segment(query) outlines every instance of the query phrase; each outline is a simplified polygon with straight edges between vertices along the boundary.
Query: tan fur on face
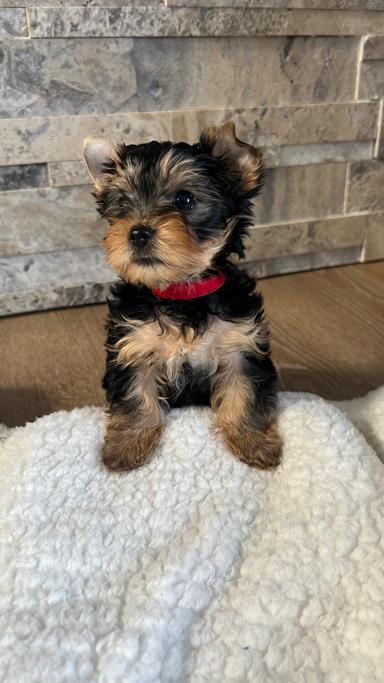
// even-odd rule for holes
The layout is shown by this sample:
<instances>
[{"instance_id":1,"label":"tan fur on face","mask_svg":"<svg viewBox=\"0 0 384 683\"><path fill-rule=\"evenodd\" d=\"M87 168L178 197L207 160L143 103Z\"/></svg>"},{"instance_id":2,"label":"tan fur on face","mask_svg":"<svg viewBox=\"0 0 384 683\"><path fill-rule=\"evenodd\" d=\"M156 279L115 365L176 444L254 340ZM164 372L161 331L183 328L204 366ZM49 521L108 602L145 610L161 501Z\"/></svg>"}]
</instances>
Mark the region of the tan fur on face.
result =
<instances>
[{"instance_id":1,"label":"tan fur on face","mask_svg":"<svg viewBox=\"0 0 384 683\"><path fill-rule=\"evenodd\" d=\"M110 265L119 272L124 279L134 284L144 284L150 287L161 287L189 278L197 277L208 268L214 256L224 245L228 236L228 232L212 240L206 241L201 245L190 233L180 214L175 212L162 216L148 214L143 217L136 214L129 218L117 220L107 229L104 243L107 250L107 259ZM155 231L153 257L160 260L159 264L154 261L153 265L143 265L135 262L133 252L129 244L129 236L134 224L144 222L153 227Z\"/></svg>"}]
</instances>

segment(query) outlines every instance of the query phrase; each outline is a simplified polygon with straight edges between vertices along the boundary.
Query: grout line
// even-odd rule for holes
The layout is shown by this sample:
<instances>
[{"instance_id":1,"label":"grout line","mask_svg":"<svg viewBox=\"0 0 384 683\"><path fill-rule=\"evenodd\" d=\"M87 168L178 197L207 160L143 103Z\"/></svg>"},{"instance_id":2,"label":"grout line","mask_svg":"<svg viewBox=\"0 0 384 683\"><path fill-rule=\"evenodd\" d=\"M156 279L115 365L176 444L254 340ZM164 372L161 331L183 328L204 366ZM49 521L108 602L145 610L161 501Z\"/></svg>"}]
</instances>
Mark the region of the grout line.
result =
<instances>
[{"instance_id":1,"label":"grout line","mask_svg":"<svg viewBox=\"0 0 384 683\"><path fill-rule=\"evenodd\" d=\"M283 230L286 226L299 225L304 225L308 223L317 223L321 222L323 223L327 222L331 224L336 220L336 221L348 218L355 218L375 215L384 216L384 210L366 210L357 212L356 211L336 214L332 214L324 216L299 218L270 223L254 223L249 226L249 231L276 228L280 228Z\"/></svg>"},{"instance_id":2,"label":"grout line","mask_svg":"<svg viewBox=\"0 0 384 683\"><path fill-rule=\"evenodd\" d=\"M383 157L380 155L381 139L382 133L382 129L384 124L383 120L384 98L380 100L379 112L377 126L377 136L373 148L373 156L372 154L373 159L379 159ZM384 130L383 133L384 135Z\"/></svg>"},{"instance_id":3,"label":"grout line","mask_svg":"<svg viewBox=\"0 0 384 683\"><path fill-rule=\"evenodd\" d=\"M361 38L359 45L357 59L356 79L355 88L354 99L359 100L360 81L361 73L361 67L363 60L364 47L366 42L370 36L366 35Z\"/></svg>"},{"instance_id":4,"label":"grout line","mask_svg":"<svg viewBox=\"0 0 384 683\"><path fill-rule=\"evenodd\" d=\"M27 24L28 32L28 36L27 38L31 39L32 37L31 32L30 19L29 12L27 7L25 7L26 20Z\"/></svg>"},{"instance_id":5,"label":"grout line","mask_svg":"<svg viewBox=\"0 0 384 683\"><path fill-rule=\"evenodd\" d=\"M154 115L157 117L162 117L166 115L210 114L224 113L229 116L238 113L247 112L258 114L260 110L276 110L316 108L320 110L323 108L331 108L338 109L344 108L349 105L360 108L365 105L377 106L377 100L360 100L357 102L353 100L344 102L306 103L293 104L271 105L264 106L260 105L253 107L221 107L217 108L213 107L208 108L206 107L145 111L109 112L102 114L103 118L118 119L122 117L127 117L141 115ZM20 124L21 121L40 121L66 119L77 119L75 120L100 118L100 114L94 113L70 114L63 114L54 115L34 115L20 118L15 116L0 120L2 124L7 123ZM357 140L339 140L333 142L337 143L342 142L360 142ZM30 40L26 37L24 38L14 38L15 41ZM301 145L316 144L322 144L324 143L308 142Z\"/></svg>"},{"instance_id":6,"label":"grout line","mask_svg":"<svg viewBox=\"0 0 384 683\"><path fill-rule=\"evenodd\" d=\"M347 206L349 190L350 174L350 163L347 163L346 175L345 182L344 198L343 207L343 214L347 216Z\"/></svg>"},{"instance_id":7,"label":"grout line","mask_svg":"<svg viewBox=\"0 0 384 683\"><path fill-rule=\"evenodd\" d=\"M364 227L364 232L363 237L360 254L360 263L364 263L365 262L366 250L367 229L367 228L366 224Z\"/></svg>"}]
</instances>

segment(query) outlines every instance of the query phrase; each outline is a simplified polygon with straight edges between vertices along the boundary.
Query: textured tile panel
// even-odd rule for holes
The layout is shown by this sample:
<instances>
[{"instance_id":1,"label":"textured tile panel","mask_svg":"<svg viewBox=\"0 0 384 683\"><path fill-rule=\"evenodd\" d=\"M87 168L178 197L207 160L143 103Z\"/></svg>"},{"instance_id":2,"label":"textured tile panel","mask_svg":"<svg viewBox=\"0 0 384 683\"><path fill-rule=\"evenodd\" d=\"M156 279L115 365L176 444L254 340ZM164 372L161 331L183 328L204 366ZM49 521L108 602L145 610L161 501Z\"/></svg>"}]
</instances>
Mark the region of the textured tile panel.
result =
<instances>
[{"instance_id":1,"label":"textured tile panel","mask_svg":"<svg viewBox=\"0 0 384 683\"><path fill-rule=\"evenodd\" d=\"M60 249L78 248L97 245L101 244L104 228L103 222L97 216L92 196L88 187L71 187L69 188L53 189L25 190L0 193L0 214L2 218L0 225L0 255L5 256L53 251Z\"/></svg>"},{"instance_id":2,"label":"textured tile panel","mask_svg":"<svg viewBox=\"0 0 384 683\"><path fill-rule=\"evenodd\" d=\"M6 191L19 189L43 187L48 185L48 181L47 164L34 164L30 165L26 165L16 165L0 167L0 191Z\"/></svg>"},{"instance_id":3,"label":"textured tile panel","mask_svg":"<svg viewBox=\"0 0 384 683\"><path fill-rule=\"evenodd\" d=\"M350 164L348 180L347 197L347 212L384 210L384 161L361 161Z\"/></svg>"},{"instance_id":4,"label":"textured tile panel","mask_svg":"<svg viewBox=\"0 0 384 683\"><path fill-rule=\"evenodd\" d=\"M343 249L351 247L361 247L363 243L363 238L367 221L365 216L345 216L341 217L312 221L274 225L251 229L247 244L246 260L251 261L305 254L312 254L318 252L327 252L333 249Z\"/></svg>"},{"instance_id":5,"label":"textured tile panel","mask_svg":"<svg viewBox=\"0 0 384 683\"><path fill-rule=\"evenodd\" d=\"M346 175L346 164L325 164L299 167L282 167L268 170L265 184L262 195L255 201L254 216L254 224L278 223L284 221L292 221L305 218L312 219L335 215L340 215L343 211L345 181Z\"/></svg>"},{"instance_id":6,"label":"textured tile panel","mask_svg":"<svg viewBox=\"0 0 384 683\"><path fill-rule=\"evenodd\" d=\"M118 8L92 7L83 8L71 7L32 7L28 9L32 37L77 37L88 36L92 37L143 36L155 37L168 36L212 36L315 35L363 35L369 33L384 32L384 16L382 12L349 11L337 10L330 12L325 10L265 9L249 8L246 13L240 8L171 7L165 8L126 7Z\"/></svg>"},{"instance_id":7,"label":"textured tile panel","mask_svg":"<svg viewBox=\"0 0 384 683\"><path fill-rule=\"evenodd\" d=\"M6 119L0 120L0 165L14 164L21 159L25 163L37 163L42 161L51 162L73 160L79 160L83 158L82 147L84 138L93 133L106 135L118 140L123 139L127 142L133 143L148 141L152 139L169 139L169 113L159 113L152 114L143 113L123 114L115 114L106 116L84 116L20 119Z\"/></svg>"}]
</instances>

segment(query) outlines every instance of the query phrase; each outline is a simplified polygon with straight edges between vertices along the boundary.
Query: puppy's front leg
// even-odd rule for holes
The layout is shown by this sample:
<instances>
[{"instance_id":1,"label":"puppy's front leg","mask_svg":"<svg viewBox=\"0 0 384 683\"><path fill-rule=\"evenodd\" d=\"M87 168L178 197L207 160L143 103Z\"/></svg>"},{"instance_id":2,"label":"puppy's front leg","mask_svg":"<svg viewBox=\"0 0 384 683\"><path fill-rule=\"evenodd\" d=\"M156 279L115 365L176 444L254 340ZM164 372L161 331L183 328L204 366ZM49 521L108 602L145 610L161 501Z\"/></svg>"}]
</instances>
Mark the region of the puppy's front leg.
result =
<instances>
[{"instance_id":1,"label":"puppy's front leg","mask_svg":"<svg viewBox=\"0 0 384 683\"><path fill-rule=\"evenodd\" d=\"M252 467L268 468L277 466L280 462L282 442L278 434L275 421L276 413L276 372L272 362L268 356L263 357L246 351L233 351L233 353L227 353L221 360L212 381L211 406L217 412L216 425L230 451L240 460Z\"/></svg>"},{"instance_id":2,"label":"puppy's front leg","mask_svg":"<svg viewBox=\"0 0 384 683\"><path fill-rule=\"evenodd\" d=\"M129 379L125 378L124 392L119 391L119 396L117 400L108 386L108 371L105 380L108 397L110 402L105 440L102 455L103 462L107 468L114 471L135 469L146 463L150 459L159 443L162 431L162 410L159 402L157 381L150 366L130 368Z\"/></svg>"}]
</instances>

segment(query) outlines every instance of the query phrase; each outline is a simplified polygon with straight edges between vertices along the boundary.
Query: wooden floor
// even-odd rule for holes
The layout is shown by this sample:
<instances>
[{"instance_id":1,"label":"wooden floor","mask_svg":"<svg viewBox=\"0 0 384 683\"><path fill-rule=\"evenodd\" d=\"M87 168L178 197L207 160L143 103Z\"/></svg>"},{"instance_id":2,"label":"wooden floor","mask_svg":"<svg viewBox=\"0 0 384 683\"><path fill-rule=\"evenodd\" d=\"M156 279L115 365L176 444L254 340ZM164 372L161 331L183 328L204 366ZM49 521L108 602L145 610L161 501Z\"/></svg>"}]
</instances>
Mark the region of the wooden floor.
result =
<instances>
[{"instance_id":1,"label":"wooden floor","mask_svg":"<svg viewBox=\"0 0 384 683\"><path fill-rule=\"evenodd\" d=\"M259 286L265 297L265 306L272 331L274 359L279 368L282 388L290 390L314 392L331 399L346 399L361 395L384 382L384 262L379 262L282 276L260 281ZM105 359L103 344L106 309L104 305L90 306L9 317L0 320L0 421L10 426L21 425L42 415L61 409L68 409L86 404L102 405L104 398L100 385Z\"/></svg>"}]
</instances>

